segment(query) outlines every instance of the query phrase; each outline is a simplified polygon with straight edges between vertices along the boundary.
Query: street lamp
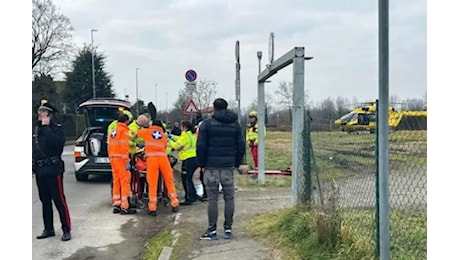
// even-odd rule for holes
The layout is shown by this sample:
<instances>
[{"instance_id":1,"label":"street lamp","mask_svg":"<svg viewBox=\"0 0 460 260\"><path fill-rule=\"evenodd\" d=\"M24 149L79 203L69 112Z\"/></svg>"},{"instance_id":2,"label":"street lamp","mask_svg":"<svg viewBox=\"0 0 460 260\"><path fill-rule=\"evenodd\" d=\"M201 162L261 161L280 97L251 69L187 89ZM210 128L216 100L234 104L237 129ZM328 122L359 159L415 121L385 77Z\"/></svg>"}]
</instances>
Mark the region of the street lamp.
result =
<instances>
[{"instance_id":1,"label":"street lamp","mask_svg":"<svg viewBox=\"0 0 460 260\"><path fill-rule=\"evenodd\" d=\"M262 55L262 51L257 51L258 65L258 71L260 75L261 72L261 63ZM267 80L264 82L268 83L272 82Z\"/></svg>"},{"instance_id":2,"label":"street lamp","mask_svg":"<svg viewBox=\"0 0 460 260\"><path fill-rule=\"evenodd\" d=\"M93 94L93 98L96 98L96 93L95 76L94 59L94 45L93 36L93 32L97 32L97 30L95 29L91 29L91 47L92 65L92 78Z\"/></svg>"},{"instance_id":3,"label":"street lamp","mask_svg":"<svg viewBox=\"0 0 460 260\"><path fill-rule=\"evenodd\" d=\"M262 55L262 51L257 51L258 65L258 71L260 75L261 72L261 63Z\"/></svg>"},{"instance_id":4,"label":"street lamp","mask_svg":"<svg viewBox=\"0 0 460 260\"><path fill-rule=\"evenodd\" d=\"M155 83L155 104L158 104L157 97L157 85L159 84Z\"/></svg>"},{"instance_id":5,"label":"street lamp","mask_svg":"<svg viewBox=\"0 0 460 260\"><path fill-rule=\"evenodd\" d=\"M139 68L136 68L136 100L137 112L138 117L139 115L139 105L138 90L138 72Z\"/></svg>"},{"instance_id":6,"label":"street lamp","mask_svg":"<svg viewBox=\"0 0 460 260\"><path fill-rule=\"evenodd\" d=\"M166 110L166 122L168 125L168 92L166 92L165 98L166 104L165 108L166 106L165 112Z\"/></svg>"}]
</instances>

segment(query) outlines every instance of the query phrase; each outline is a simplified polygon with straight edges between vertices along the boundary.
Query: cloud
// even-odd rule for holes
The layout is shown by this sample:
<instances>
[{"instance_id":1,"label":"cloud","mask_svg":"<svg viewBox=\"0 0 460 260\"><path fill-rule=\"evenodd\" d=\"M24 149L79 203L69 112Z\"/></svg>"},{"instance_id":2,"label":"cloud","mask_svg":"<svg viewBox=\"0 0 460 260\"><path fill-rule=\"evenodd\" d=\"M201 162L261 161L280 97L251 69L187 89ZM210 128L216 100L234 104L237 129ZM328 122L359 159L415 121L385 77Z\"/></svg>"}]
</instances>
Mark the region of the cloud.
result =
<instances>
[{"instance_id":1,"label":"cloud","mask_svg":"<svg viewBox=\"0 0 460 260\"><path fill-rule=\"evenodd\" d=\"M218 82L218 95L234 100L235 62L234 51L235 41L240 40L242 105L247 105L257 97L256 81L258 66L257 51L263 51L262 68L267 63L268 37L270 32L275 32L275 59L296 46L306 47L306 56L314 56L313 60L306 62L306 88L315 102L331 96L355 97L367 100L378 96L378 10L376 1L357 0L350 4L340 0L330 1L320 1L288 0L284 1L250 0L242 1L200 0L150 1L142 0L126 2L121 0L79 1L60 0L55 2L70 19L75 29L75 38L78 44L89 43L91 28L96 28L95 43L107 56L107 68L113 76L114 85L118 93L128 92L134 98L135 68L140 67L139 84L141 99L154 100L153 86L158 83L158 95L170 99L167 104L172 105L179 90L184 87L184 72L191 67L197 71L198 76ZM421 97L426 91L426 1L412 0L402 0L390 3L390 59L391 63L390 92L403 97ZM292 81L292 67L287 67L274 76L271 83L266 86L266 92L275 92L279 81Z\"/></svg>"}]
</instances>

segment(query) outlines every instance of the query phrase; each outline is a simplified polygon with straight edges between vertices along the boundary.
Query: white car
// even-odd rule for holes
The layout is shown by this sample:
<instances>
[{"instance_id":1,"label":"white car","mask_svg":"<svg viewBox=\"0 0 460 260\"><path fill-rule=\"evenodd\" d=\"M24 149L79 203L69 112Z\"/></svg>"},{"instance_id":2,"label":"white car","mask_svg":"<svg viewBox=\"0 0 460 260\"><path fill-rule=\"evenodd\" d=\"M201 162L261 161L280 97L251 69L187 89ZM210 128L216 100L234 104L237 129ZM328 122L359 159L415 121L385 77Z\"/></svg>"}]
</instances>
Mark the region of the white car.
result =
<instances>
[{"instance_id":1,"label":"white car","mask_svg":"<svg viewBox=\"0 0 460 260\"><path fill-rule=\"evenodd\" d=\"M112 173L107 150L107 126L116 119L120 108L127 110L131 109L131 103L124 100L112 98L97 98L95 99L90 99L80 104L78 108L78 112L85 115L86 127L76 142L74 149L74 156L75 176L77 181L84 181L88 180L89 175L111 175Z\"/></svg>"}]
</instances>

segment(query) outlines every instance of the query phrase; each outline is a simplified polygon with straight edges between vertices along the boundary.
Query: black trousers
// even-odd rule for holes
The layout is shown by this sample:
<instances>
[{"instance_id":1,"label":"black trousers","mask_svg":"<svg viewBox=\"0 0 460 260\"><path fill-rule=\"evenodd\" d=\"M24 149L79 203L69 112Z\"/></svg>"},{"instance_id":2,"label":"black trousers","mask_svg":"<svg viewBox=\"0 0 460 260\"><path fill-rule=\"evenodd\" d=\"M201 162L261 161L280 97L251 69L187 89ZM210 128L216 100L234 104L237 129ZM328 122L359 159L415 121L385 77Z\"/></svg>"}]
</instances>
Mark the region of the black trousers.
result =
<instances>
[{"instance_id":1,"label":"black trousers","mask_svg":"<svg viewBox=\"0 0 460 260\"><path fill-rule=\"evenodd\" d=\"M52 200L58 211L60 217L61 225L63 232L71 232L71 224L69 212L64 193L63 184L63 174L55 176L40 176L36 175L36 181L38 189L39 195L40 200L42 204L42 214L44 225L45 230L54 230L53 217L53 209Z\"/></svg>"},{"instance_id":2,"label":"black trousers","mask_svg":"<svg viewBox=\"0 0 460 260\"><path fill-rule=\"evenodd\" d=\"M193 175L198 165L196 157L192 157L187 159L182 162L182 181L185 193L185 200L188 201L197 201L199 198L196 191L195 187L193 183Z\"/></svg>"}]
</instances>

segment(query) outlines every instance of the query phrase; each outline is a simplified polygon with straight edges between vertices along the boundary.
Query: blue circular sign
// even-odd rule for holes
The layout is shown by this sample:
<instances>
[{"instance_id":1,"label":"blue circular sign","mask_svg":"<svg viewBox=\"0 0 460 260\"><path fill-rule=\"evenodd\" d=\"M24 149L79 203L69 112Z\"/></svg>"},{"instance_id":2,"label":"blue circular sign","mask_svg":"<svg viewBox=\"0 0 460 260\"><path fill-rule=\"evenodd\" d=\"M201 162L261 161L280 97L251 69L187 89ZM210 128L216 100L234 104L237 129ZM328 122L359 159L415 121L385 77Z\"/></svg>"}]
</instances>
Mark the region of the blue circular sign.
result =
<instances>
[{"instance_id":1,"label":"blue circular sign","mask_svg":"<svg viewBox=\"0 0 460 260\"><path fill-rule=\"evenodd\" d=\"M185 74L185 79L190 82L194 82L197 78L197 72L191 69L189 70L187 70Z\"/></svg>"}]
</instances>

